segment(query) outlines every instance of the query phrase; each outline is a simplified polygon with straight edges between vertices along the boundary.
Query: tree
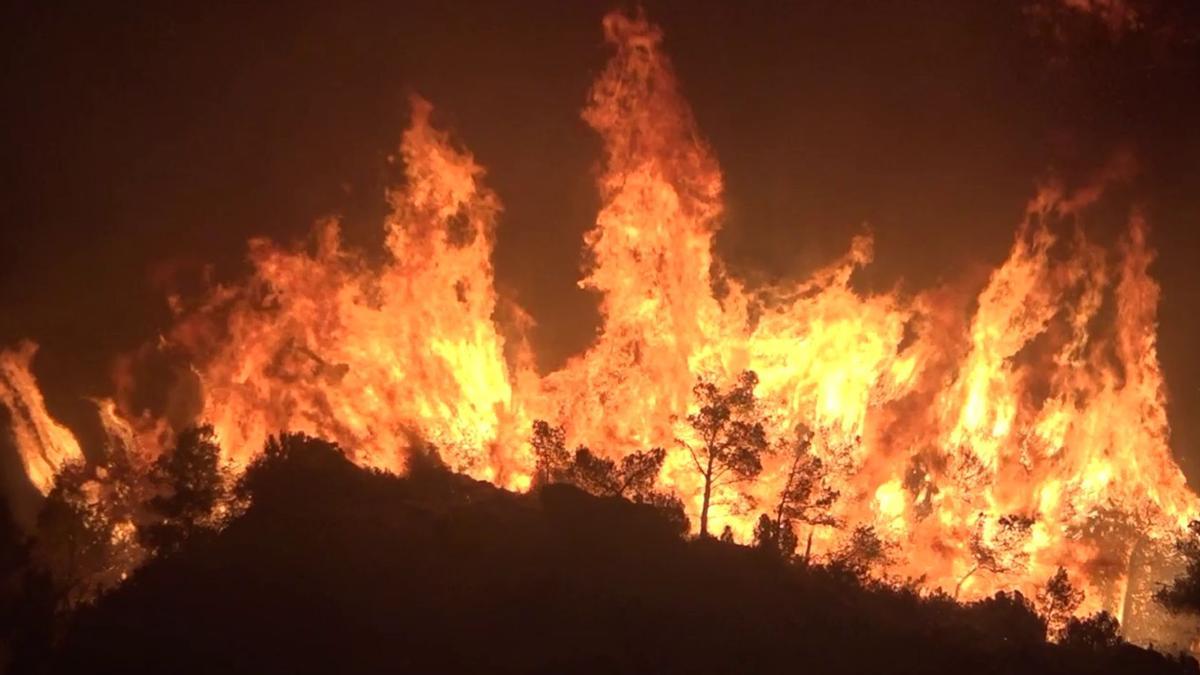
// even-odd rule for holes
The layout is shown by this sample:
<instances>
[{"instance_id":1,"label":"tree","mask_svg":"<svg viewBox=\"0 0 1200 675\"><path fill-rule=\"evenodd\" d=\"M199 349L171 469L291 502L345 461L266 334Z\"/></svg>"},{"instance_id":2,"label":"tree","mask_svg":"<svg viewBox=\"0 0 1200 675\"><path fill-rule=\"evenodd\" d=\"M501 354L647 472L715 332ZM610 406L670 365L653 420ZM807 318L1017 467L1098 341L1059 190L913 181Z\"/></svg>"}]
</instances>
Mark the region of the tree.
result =
<instances>
[{"instance_id":1,"label":"tree","mask_svg":"<svg viewBox=\"0 0 1200 675\"><path fill-rule=\"evenodd\" d=\"M1062 644L1069 646L1083 649L1098 650L1109 649L1118 646L1122 641L1120 635L1120 625L1117 619L1111 614L1105 611L1101 611L1083 619L1072 617L1068 622L1065 629Z\"/></svg>"},{"instance_id":2,"label":"tree","mask_svg":"<svg viewBox=\"0 0 1200 675\"><path fill-rule=\"evenodd\" d=\"M836 526L840 521L829 511L840 495L830 486L828 469L821 459L812 453L812 432L801 426L789 446L790 462L787 475L776 506L774 519L767 518L767 523L773 524L774 532L768 535L767 540L773 542L781 555L788 558L793 552L797 542L793 527L794 523L799 522L810 525L804 557L805 564L810 559L813 532L817 526Z\"/></svg>"},{"instance_id":3,"label":"tree","mask_svg":"<svg viewBox=\"0 0 1200 675\"><path fill-rule=\"evenodd\" d=\"M212 426L191 427L179 434L174 448L158 458L150 472L150 480L159 492L146 503L147 509L156 519L140 531L140 536L145 545L160 551L173 551L197 531L219 528L223 523L230 500L231 481L228 469L222 466L219 448Z\"/></svg>"},{"instance_id":4,"label":"tree","mask_svg":"<svg viewBox=\"0 0 1200 675\"><path fill-rule=\"evenodd\" d=\"M703 497L701 510L700 537L708 537L708 516L714 489L724 484L746 480L762 472L761 455L769 448L762 416L754 391L759 379L753 371L744 371L730 389L723 391L711 382L699 381L692 390L699 403L699 410L686 418L698 437L698 443L679 442L689 450L697 470L703 479Z\"/></svg>"},{"instance_id":5,"label":"tree","mask_svg":"<svg viewBox=\"0 0 1200 675\"><path fill-rule=\"evenodd\" d=\"M637 502L650 502L659 500L664 494L655 489L666 455L665 449L657 447L646 451L631 453L622 458L617 470L618 482L618 494Z\"/></svg>"},{"instance_id":6,"label":"tree","mask_svg":"<svg viewBox=\"0 0 1200 675\"><path fill-rule=\"evenodd\" d=\"M893 563L896 545L880 537L873 525L859 525L853 531L847 542L833 554L831 562L835 567L848 571L860 579L865 578L875 567L887 567Z\"/></svg>"},{"instance_id":7,"label":"tree","mask_svg":"<svg viewBox=\"0 0 1200 675\"><path fill-rule=\"evenodd\" d=\"M954 604L960 610L966 623L977 629L977 644L984 649L994 650L998 648L1038 648L1046 644L1046 625L1044 619L1038 614L1033 605L1019 590L1010 592L998 591L991 597L963 605Z\"/></svg>"},{"instance_id":8,"label":"tree","mask_svg":"<svg viewBox=\"0 0 1200 675\"><path fill-rule=\"evenodd\" d=\"M770 555L787 559L793 554L798 544L798 540L794 531L791 527L781 527L766 513L760 515L754 531L754 546Z\"/></svg>"},{"instance_id":9,"label":"tree","mask_svg":"<svg viewBox=\"0 0 1200 675\"><path fill-rule=\"evenodd\" d=\"M630 453L617 462L598 456L585 446L579 446L571 462L562 473L563 482L569 482L596 496L616 496L638 503L652 502L662 495L654 489L666 455L665 449L655 448L645 451Z\"/></svg>"},{"instance_id":10,"label":"tree","mask_svg":"<svg viewBox=\"0 0 1200 675\"><path fill-rule=\"evenodd\" d=\"M1064 568L1059 567L1056 573L1047 582L1037 595L1038 605L1041 612L1046 621L1049 636L1054 639L1060 639L1063 635L1070 620L1084 599L1084 594L1082 590L1074 588Z\"/></svg>"},{"instance_id":11,"label":"tree","mask_svg":"<svg viewBox=\"0 0 1200 675\"><path fill-rule=\"evenodd\" d=\"M591 494L599 496L623 496L624 491L614 462L594 454L586 446L581 446L576 449L573 459L563 472L562 482L571 483Z\"/></svg>"},{"instance_id":12,"label":"tree","mask_svg":"<svg viewBox=\"0 0 1200 675\"><path fill-rule=\"evenodd\" d=\"M553 427L547 422L543 420L535 420L532 426L531 444L536 459L535 478L535 484L546 484L554 482L562 482L571 463L571 457L566 448L566 440L565 429L561 426Z\"/></svg>"},{"instance_id":13,"label":"tree","mask_svg":"<svg viewBox=\"0 0 1200 675\"><path fill-rule=\"evenodd\" d=\"M571 484L596 496L618 496L640 503L652 493L666 455L665 450L658 448L627 454L619 463L593 453L587 446L579 445L572 455L565 448L565 430L562 426L552 427L546 421L538 420L533 423L531 442L537 461L537 481L542 484L558 482Z\"/></svg>"},{"instance_id":14,"label":"tree","mask_svg":"<svg viewBox=\"0 0 1200 675\"><path fill-rule=\"evenodd\" d=\"M57 610L63 611L92 599L108 582L113 537L112 528L98 499L93 469L83 462L72 462L62 467L37 517L37 536L34 554L36 560L48 573L55 590Z\"/></svg>"},{"instance_id":15,"label":"tree","mask_svg":"<svg viewBox=\"0 0 1200 675\"><path fill-rule=\"evenodd\" d=\"M657 480L666 457L665 449L657 448L628 454L616 462L593 453L588 447L581 445L571 454L565 448L565 430L562 426L553 427L543 420L534 421L531 442L537 459L536 484L563 483L571 484L595 496L618 497L637 503L655 507L674 524L686 531L687 521L682 502L672 494L656 489Z\"/></svg>"},{"instance_id":16,"label":"tree","mask_svg":"<svg viewBox=\"0 0 1200 675\"><path fill-rule=\"evenodd\" d=\"M1171 584L1160 589L1155 594L1155 599L1171 611L1177 613L1187 612L1192 613L1200 613L1200 521L1189 522L1188 532L1177 539L1176 546L1177 553L1185 560L1185 573L1174 580Z\"/></svg>"},{"instance_id":17,"label":"tree","mask_svg":"<svg viewBox=\"0 0 1200 675\"><path fill-rule=\"evenodd\" d=\"M970 550L975 563L964 576L960 578L955 588L954 596L956 600L965 582L981 569L996 574L1006 574L1024 566L1028 562L1029 554L1023 550L1025 541L1030 535L1033 523L1031 518L1018 515L1007 515L999 517L994 533L989 537L985 527L985 519L982 513L976 522L976 527L970 542Z\"/></svg>"}]
</instances>

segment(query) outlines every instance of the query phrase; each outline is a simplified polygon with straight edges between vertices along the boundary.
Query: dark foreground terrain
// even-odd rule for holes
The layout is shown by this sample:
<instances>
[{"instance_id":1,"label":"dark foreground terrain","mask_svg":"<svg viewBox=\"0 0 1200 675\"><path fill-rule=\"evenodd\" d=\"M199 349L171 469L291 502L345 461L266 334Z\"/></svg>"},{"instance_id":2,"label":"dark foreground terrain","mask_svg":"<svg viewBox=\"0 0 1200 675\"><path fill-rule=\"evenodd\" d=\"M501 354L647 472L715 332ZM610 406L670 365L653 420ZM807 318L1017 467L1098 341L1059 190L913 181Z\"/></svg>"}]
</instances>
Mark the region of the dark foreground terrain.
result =
<instances>
[{"instance_id":1,"label":"dark foreground terrain","mask_svg":"<svg viewBox=\"0 0 1200 675\"><path fill-rule=\"evenodd\" d=\"M711 541L684 541L677 525L650 507L590 496L571 487L553 486L519 496L445 472L430 461L416 461L411 476L400 478L359 470L328 445L307 442L249 473L246 485L254 500L248 511L220 534L192 538L179 553L148 564L95 606L78 613L47 662L29 669L81 673L700 673L1090 673L1197 672L1194 661L1085 637L1058 646L1044 642L1044 625L1020 596L1004 596L962 607L943 597L921 600L913 593L864 586L845 570L786 564L754 549Z\"/></svg>"}]
</instances>

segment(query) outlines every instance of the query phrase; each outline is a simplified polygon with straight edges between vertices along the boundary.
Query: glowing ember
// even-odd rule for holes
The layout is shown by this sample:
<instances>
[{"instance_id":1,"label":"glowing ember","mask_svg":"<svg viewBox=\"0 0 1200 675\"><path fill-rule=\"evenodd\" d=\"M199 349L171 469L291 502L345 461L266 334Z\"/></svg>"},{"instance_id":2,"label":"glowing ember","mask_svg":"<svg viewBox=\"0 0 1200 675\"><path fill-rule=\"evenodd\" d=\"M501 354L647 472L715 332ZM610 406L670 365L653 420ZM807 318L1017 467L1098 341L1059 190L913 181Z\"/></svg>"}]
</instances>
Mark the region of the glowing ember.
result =
<instances>
[{"instance_id":1,"label":"glowing ember","mask_svg":"<svg viewBox=\"0 0 1200 675\"><path fill-rule=\"evenodd\" d=\"M1123 614L1136 547L1177 531L1198 510L1169 449L1163 382L1155 350L1158 286L1150 276L1145 224L1136 213L1116 257L1088 242L1079 223L1110 178L1076 194L1047 186L1032 199L1008 257L992 274L968 317L946 288L912 295L858 293L849 280L873 256L870 237L855 237L846 256L799 283L752 289L725 274L712 252L722 210L722 177L660 50L660 31L644 21L613 13L604 20L605 36L617 52L592 88L583 117L603 138L602 209L585 240L592 257L581 285L600 293L604 325L594 345L555 373L538 374L522 335L527 315L496 296L490 259L500 205L473 158L430 124L431 105L418 99L399 151L407 182L390 194L385 260L380 266L341 246L336 222L319 224L311 250L288 250L258 239L249 244L255 274L241 286L216 288L200 306L185 308L160 348L187 356L204 400L198 419L213 424L228 459L242 467L260 451L267 436L287 429L337 440L362 465L402 471L406 449L423 438L435 444L451 467L510 488L528 488L535 468L528 438L535 418L564 427L569 448L581 443L610 459L657 446L669 451L658 483L682 498L696 526L704 487L684 446L697 378L728 385L744 369L756 372L772 438L783 444L800 424L814 431L812 452L829 467L839 498L832 508L843 528L819 527L812 533L814 554L831 551L858 525L871 525L904 552L888 573L974 598L1012 587L1030 596L1061 567L1088 591L1081 614L1104 607ZM48 416L28 367L33 347L0 356L0 400L12 413L17 443L31 481L45 493L58 466L81 453L73 436ZM750 483L723 485L715 496L710 528L748 540L758 516L774 504L790 466L784 452L766 457L763 472ZM149 458L171 444L170 424L138 414L123 396L102 406L109 434ZM1117 542L1101 535L1098 523L1115 523L1136 534Z\"/></svg>"}]
</instances>

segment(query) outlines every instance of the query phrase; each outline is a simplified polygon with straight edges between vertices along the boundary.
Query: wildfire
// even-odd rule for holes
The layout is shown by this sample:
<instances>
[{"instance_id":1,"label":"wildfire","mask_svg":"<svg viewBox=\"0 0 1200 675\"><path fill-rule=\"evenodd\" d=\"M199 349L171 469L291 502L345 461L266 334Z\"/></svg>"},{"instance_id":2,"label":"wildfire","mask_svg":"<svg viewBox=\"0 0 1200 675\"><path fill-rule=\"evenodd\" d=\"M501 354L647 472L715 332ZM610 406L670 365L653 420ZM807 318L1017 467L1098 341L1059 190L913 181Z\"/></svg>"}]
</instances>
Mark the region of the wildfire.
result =
<instances>
[{"instance_id":1,"label":"wildfire","mask_svg":"<svg viewBox=\"0 0 1200 675\"><path fill-rule=\"evenodd\" d=\"M698 378L725 384L747 369L756 372L773 439L787 438L800 424L813 431L813 453L829 465L840 496L831 509L843 523L872 525L903 551L888 573L974 598L1012 587L1030 596L1061 566L1089 590L1084 610L1124 612L1137 548L1174 532L1197 514L1197 502L1172 458L1156 344L1157 284L1150 276L1145 222L1136 212L1115 256L1086 239L1081 220L1117 169L1079 193L1046 186L1031 200L1006 261L996 268L970 308L945 287L914 294L857 292L849 281L874 255L870 236L855 236L846 255L802 281L753 289L726 274L713 250L722 212L722 173L678 88L659 30L642 19L613 13L604 19L605 36L616 52L592 88L582 117L603 138L600 214L584 241L591 256L581 285L600 294L603 325L595 344L554 373L538 374L523 336L529 316L495 291L491 258L501 206L473 157L430 124L431 104L417 98L399 150L406 182L391 192L383 264L342 246L336 221L318 224L309 247L289 249L261 239L249 242L253 275L243 284L219 287L192 308L177 300L178 320L157 349L186 358L188 379L203 395L193 420L212 423L228 460L243 468L279 430L303 431L337 441L361 464L401 472L406 449L423 439L435 444L450 467L509 488L527 489L535 468L528 435L535 419L564 427L568 441L613 459L656 446L668 450L658 485L682 498L695 524L703 488L683 440ZM83 456L73 435L49 416L29 369L32 345L0 356L0 402L11 414L18 449L32 483L46 493L63 462ZM709 519L745 540L785 479L786 458L770 455L754 482L720 488ZM171 445L173 424L134 408L124 388L100 410L110 437L150 459ZM821 527L812 532L814 551L832 550L852 528ZM1134 533L1119 541L1101 534L1102 523ZM1004 545L1012 560L980 556Z\"/></svg>"}]
</instances>

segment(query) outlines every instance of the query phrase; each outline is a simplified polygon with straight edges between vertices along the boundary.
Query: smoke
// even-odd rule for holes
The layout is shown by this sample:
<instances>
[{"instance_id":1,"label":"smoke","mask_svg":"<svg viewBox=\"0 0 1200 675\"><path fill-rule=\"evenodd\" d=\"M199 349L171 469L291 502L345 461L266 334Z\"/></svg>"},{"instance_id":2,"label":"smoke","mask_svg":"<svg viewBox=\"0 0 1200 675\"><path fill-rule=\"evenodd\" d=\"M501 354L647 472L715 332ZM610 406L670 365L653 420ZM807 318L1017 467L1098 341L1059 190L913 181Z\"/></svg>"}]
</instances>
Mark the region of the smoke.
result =
<instances>
[{"instance_id":1,"label":"smoke","mask_svg":"<svg viewBox=\"0 0 1200 675\"><path fill-rule=\"evenodd\" d=\"M1141 27L1141 15L1128 0L1061 0L1064 6L1072 10L1094 16L1103 23L1114 37L1119 37L1126 32L1136 30Z\"/></svg>"}]
</instances>

